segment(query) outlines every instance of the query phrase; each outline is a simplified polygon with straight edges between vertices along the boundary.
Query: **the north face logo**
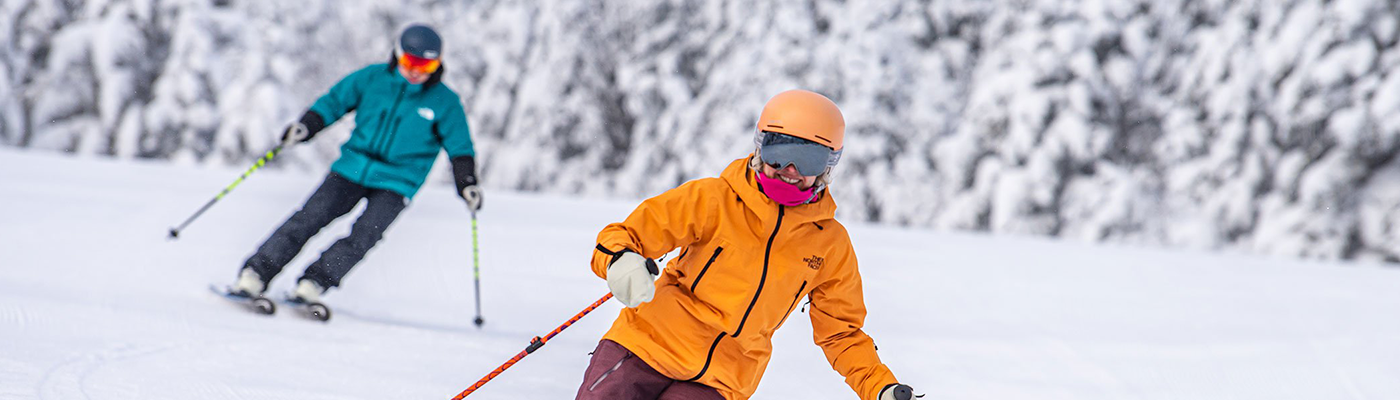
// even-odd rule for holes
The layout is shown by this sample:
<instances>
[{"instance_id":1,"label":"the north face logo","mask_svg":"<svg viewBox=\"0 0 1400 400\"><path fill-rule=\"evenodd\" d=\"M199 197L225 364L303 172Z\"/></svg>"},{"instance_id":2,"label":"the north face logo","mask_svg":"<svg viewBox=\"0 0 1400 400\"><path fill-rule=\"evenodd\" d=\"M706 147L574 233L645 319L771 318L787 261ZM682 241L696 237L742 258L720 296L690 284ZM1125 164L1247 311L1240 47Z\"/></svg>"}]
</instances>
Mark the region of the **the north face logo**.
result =
<instances>
[{"instance_id":1,"label":"the north face logo","mask_svg":"<svg viewBox=\"0 0 1400 400\"><path fill-rule=\"evenodd\" d=\"M808 263L808 267L814 270L818 270L822 267L824 259L822 257L813 255L802 260Z\"/></svg>"},{"instance_id":2,"label":"the north face logo","mask_svg":"<svg viewBox=\"0 0 1400 400\"><path fill-rule=\"evenodd\" d=\"M417 110L419 115L423 118L430 121L434 120L435 114L431 108L423 107Z\"/></svg>"}]
</instances>

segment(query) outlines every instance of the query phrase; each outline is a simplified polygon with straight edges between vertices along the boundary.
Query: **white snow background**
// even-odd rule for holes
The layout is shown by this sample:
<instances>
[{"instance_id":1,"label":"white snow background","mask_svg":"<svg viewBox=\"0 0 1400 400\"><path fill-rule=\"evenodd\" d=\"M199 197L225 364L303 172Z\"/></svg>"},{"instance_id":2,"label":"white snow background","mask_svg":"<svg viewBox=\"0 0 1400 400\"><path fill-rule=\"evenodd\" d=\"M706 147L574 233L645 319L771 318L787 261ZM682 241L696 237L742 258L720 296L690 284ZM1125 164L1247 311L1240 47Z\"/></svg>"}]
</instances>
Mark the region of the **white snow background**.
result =
<instances>
[{"instance_id":1,"label":"white snow background","mask_svg":"<svg viewBox=\"0 0 1400 400\"><path fill-rule=\"evenodd\" d=\"M586 266L598 229L627 215L635 203L490 191L480 218L483 329L473 328L470 223L462 204L444 184L427 186L371 253L326 300L336 312L326 325L281 310L272 317L251 314L209 292L208 285L230 283L240 262L319 184L318 176L260 170L188 228L178 241L166 240L166 233L243 171L232 167L183 167L162 163L66 157L0 150L0 399L448 399L598 298L607 288ZM1045 239L926 231L851 224L870 310L866 330L877 340L881 356L901 380L933 399L1397 399L1400 392L1400 269L1054 241ZM610 301L467 399L563 399L574 395L593 346L620 309ZM754 399L855 399L811 341L810 326L799 313L774 339L776 354ZM273 284L273 292L285 291L307 262L349 229L347 217L323 231Z\"/></svg>"}]
</instances>

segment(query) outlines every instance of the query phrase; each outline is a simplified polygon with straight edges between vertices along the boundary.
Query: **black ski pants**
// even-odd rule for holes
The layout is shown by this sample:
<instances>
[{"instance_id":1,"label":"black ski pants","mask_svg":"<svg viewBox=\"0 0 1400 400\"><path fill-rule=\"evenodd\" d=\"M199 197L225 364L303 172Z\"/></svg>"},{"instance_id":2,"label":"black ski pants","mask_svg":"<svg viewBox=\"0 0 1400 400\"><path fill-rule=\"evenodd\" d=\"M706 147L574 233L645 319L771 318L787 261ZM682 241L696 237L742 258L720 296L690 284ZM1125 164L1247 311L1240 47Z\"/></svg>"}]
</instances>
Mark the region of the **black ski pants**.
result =
<instances>
[{"instance_id":1,"label":"black ski pants","mask_svg":"<svg viewBox=\"0 0 1400 400\"><path fill-rule=\"evenodd\" d=\"M341 280L381 238L388 227L407 206L407 200L400 194L387 190L366 188L332 172L308 199L303 206L270 235L252 256L245 262L245 266L253 269L267 284L298 254L309 239L334 220L348 213L363 199L367 200L367 206L353 224L349 235L340 239L322 253L320 258L309 266L300 279L309 279L325 288L338 287Z\"/></svg>"}]
</instances>

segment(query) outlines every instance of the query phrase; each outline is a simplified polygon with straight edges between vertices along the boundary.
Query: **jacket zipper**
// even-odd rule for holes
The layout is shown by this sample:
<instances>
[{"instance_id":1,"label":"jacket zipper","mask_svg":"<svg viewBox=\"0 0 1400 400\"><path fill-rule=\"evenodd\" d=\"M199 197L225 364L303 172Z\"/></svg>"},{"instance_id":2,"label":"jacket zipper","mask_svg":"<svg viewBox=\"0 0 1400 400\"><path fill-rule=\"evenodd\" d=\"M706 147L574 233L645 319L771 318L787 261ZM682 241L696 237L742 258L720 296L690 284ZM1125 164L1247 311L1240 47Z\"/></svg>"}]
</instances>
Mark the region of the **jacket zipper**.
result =
<instances>
[{"instance_id":1,"label":"jacket zipper","mask_svg":"<svg viewBox=\"0 0 1400 400\"><path fill-rule=\"evenodd\" d=\"M779 208L778 218L773 231L768 240L764 260L764 268L757 288L754 296L739 325L730 337L737 337L742 330L763 289L769 267L769 260L773 243L780 229L785 210L785 206L780 205ZM697 375L685 381L693 381L697 380L705 374L713 359L714 352L720 340L728 334L722 331L713 341L707 354L706 361Z\"/></svg>"},{"instance_id":2,"label":"jacket zipper","mask_svg":"<svg viewBox=\"0 0 1400 400\"><path fill-rule=\"evenodd\" d=\"M778 218L773 231L768 240L767 245L765 250L763 271L758 286L752 299L739 325L730 337L737 337L742 331L750 315L760 296L765 284L769 268L772 247L775 239L780 229L785 210L785 206L779 205L779 209Z\"/></svg>"},{"instance_id":3,"label":"jacket zipper","mask_svg":"<svg viewBox=\"0 0 1400 400\"><path fill-rule=\"evenodd\" d=\"M385 125L388 124L388 116L397 116L398 112L398 108L404 95L406 88L400 87L394 103L385 119L381 120L381 124L377 142L372 148L383 158L387 158L387 154L383 154L379 150L386 147L389 141L388 135L392 132L385 132ZM389 128L394 128L391 124Z\"/></svg>"},{"instance_id":4,"label":"jacket zipper","mask_svg":"<svg viewBox=\"0 0 1400 400\"><path fill-rule=\"evenodd\" d=\"M780 321L774 328L775 330L783 324L792 311L796 305L796 302L800 299L803 292L807 283L808 282L804 280L801 286L794 296L792 303L787 311L783 317Z\"/></svg>"},{"instance_id":5,"label":"jacket zipper","mask_svg":"<svg viewBox=\"0 0 1400 400\"><path fill-rule=\"evenodd\" d=\"M402 116L396 116L386 136L383 154L386 160L390 158L391 151L394 144L393 138L396 134L402 120Z\"/></svg>"},{"instance_id":6,"label":"jacket zipper","mask_svg":"<svg viewBox=\"0 0 1400 400\"><path fill-rule=\"evenodd\" d=\"M710 258L692 283L690 289L692 293L695 291L700 281L716 259L718 255L720 255L723 250L723 246L718 246Z\"/></svg>"},{"instance_id":7,"label":"jacket zipper","mask_svg":"<svg viewBox=\"0 0 1400 400\"><path fill-rule=\"evenodd\" d=\"M379 117L380 122L377 126L372 137L368 149L372 151L377 148L380 141L386 124L388 119L388 114L389 110L381 110Z\"/></svg>"},{"instance_id":8,"label":"jacket zipper","mask_svg":"<svg viewBox=\"0 0 1400 400\"><path fill-rule=\"evenodd\" d=\"M706 360L701 370L695 376L688 379L685 381L693 381L697 380L705 374L712 361L713 355L718 343L728 333L724 332L720 332L713 341L707 354Z\"/></svg>"}]
</instances>

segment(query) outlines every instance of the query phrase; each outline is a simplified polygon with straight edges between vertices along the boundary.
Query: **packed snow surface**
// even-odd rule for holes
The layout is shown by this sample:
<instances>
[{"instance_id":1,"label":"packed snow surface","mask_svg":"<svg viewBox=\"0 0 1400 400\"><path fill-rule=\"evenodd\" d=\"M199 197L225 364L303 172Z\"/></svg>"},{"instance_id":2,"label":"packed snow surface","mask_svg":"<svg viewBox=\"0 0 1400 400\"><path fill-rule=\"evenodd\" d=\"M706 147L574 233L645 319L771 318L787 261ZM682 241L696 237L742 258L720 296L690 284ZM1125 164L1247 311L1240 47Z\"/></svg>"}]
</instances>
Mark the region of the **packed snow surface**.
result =
<instances>
[{"instance_id":1,"label":"packed snow surface","mask_svg":"<svg viewBox=\"0 0 1400 400\"><path fill-rule=\"evenodd\" d=\"M269 170L255 173L172 241L165 234L236 177L242 170L64 157L0 149L0 399L448 399L607 292L586 266L598 229L627 215L635 202L587 200L490 191L479 219L483 329L473 327L471 223L465 208L446 185L426 187L342 288L326 295L336 314L326 325L301 318L285 309L270 317L249 313L210 293L209 284L230 284L241 261L319 184L318 178ZM881 356L901 380L934 399L1397 399L1400 391L1400 269L1370 265L1324 263L879 227L851 224L850 230L859 256L869 314L866 329L878 342ZM621 307L611 300L468 398L473 399L563 399L577 391L590 352ZM788 324L774 339L776 353L755 399L855 399L812 342L806 321ZM350 226L346 217L322 232L273 284L272 293L288 291L300 270Z\"/></svg>"}]
</instances>

